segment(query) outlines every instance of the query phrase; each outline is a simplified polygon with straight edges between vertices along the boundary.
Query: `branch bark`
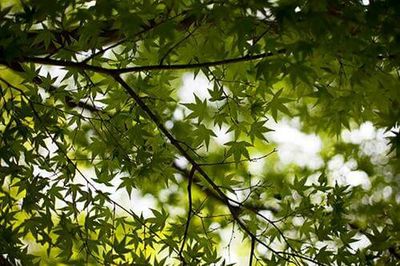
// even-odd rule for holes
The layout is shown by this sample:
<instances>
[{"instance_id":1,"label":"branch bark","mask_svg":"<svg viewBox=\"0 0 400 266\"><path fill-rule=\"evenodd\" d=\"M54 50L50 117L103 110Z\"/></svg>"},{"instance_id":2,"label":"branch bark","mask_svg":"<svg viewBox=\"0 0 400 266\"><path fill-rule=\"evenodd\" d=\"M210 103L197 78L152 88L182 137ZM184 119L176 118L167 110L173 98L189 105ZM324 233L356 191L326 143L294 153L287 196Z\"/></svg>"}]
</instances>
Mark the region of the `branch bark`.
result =
<instances>
[{"instance_id":1,"label":"branch bark","mask_svg":"<svg viewBox=\"0 0 400 266\"><path fill-rule=\"evenodd\" d=\"M126 73L133 73L147 71L175 70L196 69L206 67L210 67L233 64L243 62L258 60L265 58L270 57L277 55L286 53L286 49L281 49L274 52L267 52L259 54L252 55L248 55L226 59L221 60L211 61L196 63L180 64L162 65L155 65L139 66L116 69L108 68L87 64L83 62L77 62L58 60L48 58L34 57L26 57L22 58L17 62L34 63L45 65L57 66L74 68L88 70L96 72L110 75L115 76ZM4 61L0 61L0 64L2 64L13 68L11 64Z\"/></svg>"},{"instance_id":2,"label":"branch bark","mask_svg":"<svg viewBox=\"0 0 400 266\"><path fill-rule=\"evenodd\" d=\"M184 234L181 246L179 252L179 257L181 258L182 262L184 261L184 257L183 257L182 253L184 249L185 244L187 237L193 210L192 201L192 182L195 171L194 167L192 167L188 177L188 184L187 188L188 196L188 216L186 221Z\"/></svg>"}]
</instances>

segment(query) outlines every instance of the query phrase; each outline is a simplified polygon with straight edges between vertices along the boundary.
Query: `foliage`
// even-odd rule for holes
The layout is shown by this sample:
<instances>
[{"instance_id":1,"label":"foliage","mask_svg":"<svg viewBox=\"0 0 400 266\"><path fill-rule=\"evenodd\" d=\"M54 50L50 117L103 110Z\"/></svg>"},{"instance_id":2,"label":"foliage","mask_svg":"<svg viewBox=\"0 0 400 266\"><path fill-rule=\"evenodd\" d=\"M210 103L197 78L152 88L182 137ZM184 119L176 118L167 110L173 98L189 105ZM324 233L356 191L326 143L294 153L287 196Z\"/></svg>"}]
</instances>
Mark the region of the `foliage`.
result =
<instances>
[{"instance_id":1,"label":"foliage","mask_svg":"<svg viewBox=\"0 0 400 266\"><path fill-rule=\"evenodd\" d=\"M60 0L46 1L23 0L2 4L0 14L0 125L0 245L1 263L29 265L40 264L103 265L227 265L219 232L227 227L242 235L249 265L397 265L400 259L399 150L400 95L399 90L400 42L400 2L396 0L345 1L333 0L225 1L211 0L155 1ZM324 140L323 165L316 169L292 165L280 167L274 144L268 137L272 129L269 124L286 118L299 118L304 131L318 133ZM356 145L342 141L341 134L344 129L350 129L369 120L389 133L390 154L379 154L385 159L377 164ZM342 154L346 160L356 160L360 169L367 172L371 185L368 189L334 182L327 163L337 154ZM193 102L180 100L178 93L181 77L186 71L207 78L211 85L206 98L195 95ZM148 216L134 210L136 195L152 195L156 202ZM268 160L268 165L257 178L250 174L249 164L258 160ZM222 145L218 145L216 130L226 128L233 138ZM358 249L352 245L361 238L368 239L368 244ZM184 110L184 119L174 117L175 110ZM115 196L122 194L130 196L124 201Z\"/></svg>"}]
</instances>

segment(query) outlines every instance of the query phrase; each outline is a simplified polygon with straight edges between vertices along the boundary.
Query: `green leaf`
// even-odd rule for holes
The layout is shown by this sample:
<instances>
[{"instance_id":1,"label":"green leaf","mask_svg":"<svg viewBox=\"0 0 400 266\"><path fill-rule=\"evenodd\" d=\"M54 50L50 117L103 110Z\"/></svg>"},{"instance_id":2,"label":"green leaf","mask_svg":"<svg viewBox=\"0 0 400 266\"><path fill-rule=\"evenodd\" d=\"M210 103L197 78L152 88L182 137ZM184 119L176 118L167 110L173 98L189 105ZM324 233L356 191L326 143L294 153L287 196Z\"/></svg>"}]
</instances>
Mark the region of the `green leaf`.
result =
<instances>
[{"instance_id":1,"label":"green leaf","mask_svg":"<svg viewBox=\"0 0 400 266\"><path fill-rule=\"evenodd\" d=\"M201 124L197 126L197 127L193 132L193 133L195 136L195 140L193 145L196 147L202 143L204 142L206 146L207 150L208 150L209 145L211 137L216 137L215 133L211 130L205 127L205 126Z\"/></svg>"},{"instance_id":2,"label":"green leaf","mask_svg":"<svg viewBox=\"0 0 400 266\"><path fill-rule=\"evenodd\" d=\"M207 100L201 101L195 94L195 103L191 103L183 104L185 106L191 111L193 111L185 118L188 119L193 119L197 118L199 123L203 121L207 116L208 111L207 108Z\"/></svg>"},{"instance_id":3,"label":"green leaf","mask_svg":"<svg viewBox=\"0 0 400 266\"><path fill-rule=\"evenodd\" d=\"M243 156L248 159L250 159L250 156L248 151L247 148L248 147L253 146L249 143L244 141L234 142L236 141L232 141L224 144L225 145L230 146L226 154L227 157L233 155L234 159L236 163L239 163L240 160L242 156Z\"/></svg>"},{"instance_id":4,"label":"green leaf","mask_svg":"<svg viewBox=\"0 0 400 266\"><path fill-rule=\"evenodd\" d=\"M277 121L277 117L278 111L287 114L288 116L292 116L291 112L289 110L285 105L285 103L287 103L293 101L287 98L281 97L280 98L281 92L282 94L283 89L280 89L277 93L273 94L273 98L267 103L266 107L266 111L270 111L275 121Z\"/></svg>"},{"instance_id":5,"label":"green leaf","mask_svg":"<svg viewBox=\"0 0 400 266\"><path fill-rule=\"evenodd\" d=\"M256 121L253 123L252 123L250 128L249 135L253 144L254 144L255 137L256 138L266 141L267 141L263 133L265 133L273 130L268 128L264 126L266 122L266 120L262 121Z\"/></svg>"}]
</instances>

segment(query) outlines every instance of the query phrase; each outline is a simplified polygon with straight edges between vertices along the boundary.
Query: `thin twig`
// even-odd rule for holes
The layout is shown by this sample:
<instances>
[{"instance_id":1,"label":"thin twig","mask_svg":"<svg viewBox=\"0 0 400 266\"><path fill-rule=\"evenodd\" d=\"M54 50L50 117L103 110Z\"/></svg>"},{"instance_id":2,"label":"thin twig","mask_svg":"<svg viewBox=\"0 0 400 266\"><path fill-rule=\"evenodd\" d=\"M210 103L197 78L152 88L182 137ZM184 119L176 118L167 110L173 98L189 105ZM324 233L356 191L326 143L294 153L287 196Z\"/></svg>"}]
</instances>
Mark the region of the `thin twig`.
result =
<instances>
[{"instance_id":1,"label":"thin twig","mask_svg":"<svg viewBox=\"0 0 400 266\"><path fill-rule=\"evenodd\" d=\"M199 163L200 166L212 166L219 165L236 164L242 162L255 162L257 161L265 158L276 152L277 151L275 148L270 152L262 156L248 159L244 159L237 161L225 161L210 163Z\"/></svg>"},{"instance_id":2,"label":"thin twig","mask_svg":"<svg viewBox=\"0 0 400 266\"><path fill-rule=\"evenodd\" d=\"M162 57L160 60L160 61L159 65L163 65L163 63L166 58L172 51L189 38L190 38L199 27L197 27L192 31L188 33L190 34L188 34L183 38L171 47L168 50Z\"/></svg>"},{"instance_id":3,"label":"thin twig","mask_svg":"<svg viewBox=\"0 0 400 266\"><path fill-rule=\"evenodd\" d=\"M192 186L192 181L195 170L195 169L193 166L192 168L189 175L188 180L187 193L188 191L188 214L186 222L184 234L183 239L179 252L179 256L181 259L183 263L184 259L184 258L182 254L184 248L188 233L188 228L189 230L190 223L192 216L193 209L192 204L192 190L191 192Z\"/></svg>"},{"instance_id":4,"label":"thin twig","mask_svg":"<svg viewBox=\"0 0 400 266\"><path fill-rule=\"evenodd\" d=\"M251 246L249 258L249 266L252 266L253 264L253 260L255 249L255 239L253 238L251 238Z\"/></svg>"}]
</instances>

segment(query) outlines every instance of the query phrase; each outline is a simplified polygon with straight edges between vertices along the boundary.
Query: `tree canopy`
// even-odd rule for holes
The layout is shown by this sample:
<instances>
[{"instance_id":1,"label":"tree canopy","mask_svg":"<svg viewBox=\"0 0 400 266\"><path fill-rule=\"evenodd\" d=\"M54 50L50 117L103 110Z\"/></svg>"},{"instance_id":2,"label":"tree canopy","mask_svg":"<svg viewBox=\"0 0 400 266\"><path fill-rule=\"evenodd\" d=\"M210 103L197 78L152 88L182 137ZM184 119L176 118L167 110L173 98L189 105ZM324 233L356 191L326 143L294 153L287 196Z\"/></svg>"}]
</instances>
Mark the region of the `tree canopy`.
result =
<instances>
[{"instance_id":1,"label":"tree canopy","mask_svg":"<svg viewBox=\"0 0 400 266\"><path fill-rule=\"evenodd\" d=\"M1 2L0 18L0 265L229 265L229 253L242 252L248 265L398 265L400 258L400 105L400 1L396 0L240 0L143 0L55 0L49 1L21 0ZM283 163L279 145L272 137L281 121L297 121L298 131L320 139L322 148L318 152L320 162L312 164ZM362 142L357 136L350 142L345 136L364 124L385 137L383 147ZM182 76L205 80L208 85L186 98L179 95L197 82L182 86ZM339 159L354 173L367 176L368 185L355 184L354 177L332 171ZM137 210L144 205L140 198L152 198L148 213ZM264 162L256 174L251 169L255 162ZM228 134L227 141L218 142L219 133ZM297 145L293 131L284 131ZM240 237L239 244L232 245L233 237Z\"/></svg>"}]
</instances>

